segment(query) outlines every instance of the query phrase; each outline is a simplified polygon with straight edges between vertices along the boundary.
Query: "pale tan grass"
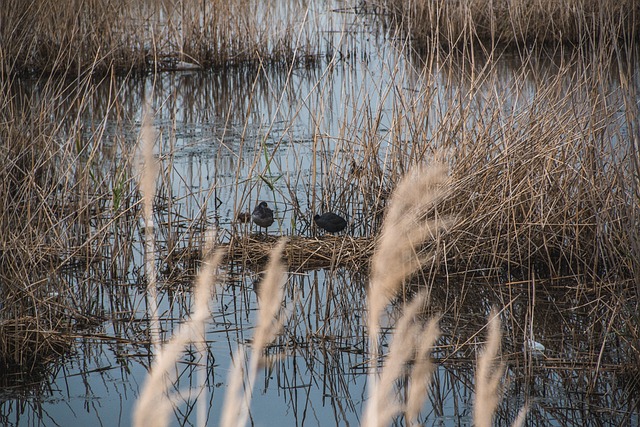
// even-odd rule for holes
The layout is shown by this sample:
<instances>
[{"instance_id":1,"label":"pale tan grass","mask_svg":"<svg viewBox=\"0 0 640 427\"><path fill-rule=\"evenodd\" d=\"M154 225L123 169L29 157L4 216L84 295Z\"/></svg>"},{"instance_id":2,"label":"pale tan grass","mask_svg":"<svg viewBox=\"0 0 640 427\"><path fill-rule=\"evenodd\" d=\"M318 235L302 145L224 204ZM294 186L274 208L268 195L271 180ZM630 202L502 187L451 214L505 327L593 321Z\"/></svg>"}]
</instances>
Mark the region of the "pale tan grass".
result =
<instances>
[{"instance_id":1,"label":"pale tan grass","mask_svg":"<svg viewBox=\"0 0 640 427\"><path fill-rule=\"evenodd\" d=\"M433 371L435 367L430 358L430 352L439 336L438 318L432 319L425 325L417 319L427 300L426 294L422 293L403 309L403 313L395 329L385 364L376 387L370 397L364 412L363 425L370 426L383 426L388 424L394 416L404 409L410 424L415 424L421 407L427 394ZM408 393L406 406L400 402L395 387L396 382L403 375L408 364L413 359L414 364L409 376L411 383Z\"/></svg>"},{"instance_id":2,"label":"pale tan grass","mask_svg":"<svg viewBox=\"0 0 640 427\"><path fill-rule=\"evenodd\" d=\"M400 412L402 406L394 389L395 382L403 373L406 363L414 356L417 339L420 334L420 326L416 323L415 318L419 311L424 305L425 299L423 295L416 298L404 308L403 314L395 328L385 365L380 374L380 378L376 388L372 392L365 408L363 425L371 427L387 425L393 416Z\"/></svg>"},{"instance_id":3,"label":"pale tan grass","mask_svg":"<svg viewBox=\"0 0 640 427\"><path fill-rule=\"evenodd\" d=\"M422 333L416 337L417 342L415 360L413 368L410 374L410 387L408 393L405 411L407 422L411 425L419 425L417 418L428 393L434 372L436 367L431 358L431 353L436 341L440 335L439 321L439 317L429 319L427 326L422 329Z\"/></svg>"},{"instance_id":4,"label":"pale tan grass","mask_svg":"<svg viewBox=\"0 0 640 427\"><path fill-rule=\"evenodd\" d=\"M249 367L246 374L244 391L238 382L241 378L236 378L245 372L242 367L244 351L241 347L235 354L232 384L226 395L222 411L222 426L242 426L246 425L249 413L249 406L252 399L253 388L259 367L264 361L264 351L266 347L281 331L286 315L281 314L284 291L284 285L286 281L286 270L281 260L282 254L287 241L284 237L278 243L271 253L265 276L260 285L258 293L260 304L255 334L253 338L251 355L249 361Z\"/></svg>"},{"instance_id":5,"label":"pale tan grass","mask_svg":"<svg viewBox=\"0 0 640 427\"><path fill-rule=\"evenodd\" d=\"M479 427L491 427L493 422L493 418L498 405L501 399L501 386L500 382L505 370L505 364L499 361L499 356L501 341L501 323L496 309L493 308L489 316L487 342L477 361L476 376L476 394L474 402L474 424Z\"/></svg>"},{"instance_id":6,"label":"pale tan grass","mask_svg":"<svg viewBox=\"0 0 640 427\"><path fill-rule=\"evenodd\" d=\"M155 265L155 230L153 218L153 204L156 191L156 181L158 173L157 161L154 156L154 148L156 136L152 123L152 118L149 106L144 114L140 138L142 159L141 168L140 189L143 205L143 216L145 223L145 273L147 281L146 294L150 323L149 327L152 345L155 351L160 343L160 329L158 317L157 284L157 273Z\"/></svg>"},{"instance_id":7,"label":"pale tan grass","mask_svg":"<svg viewBox=\"0 0 640 427\"><path fill-rule=\"evenodd\" d=\"M180 326L178 330L172 337L158 352L155 358L153 366L143 386L133 413L133 425L137 427L147 426L161 427L169 424L169 417L174 405L172 397L168 393L168 386L173 379L169 374L185 348L190 343L204 342L203 329L206 322L210 317L209 303L212 297L213 285L216 281L216 276L215 272L223 255L223 251L217 251L206 259L198 276L194 296L193 309L189 320ZM202 350L202 345L198 346ZM199 420L201 425L203 420Z\"/></svg>"},{"instance_id":8,"label":"pale tan grass","mask_svg":"<svg viewBox=\"0 0 640 427\"><path fill-rule=\"evenodd\" d=\"M225 427L236 426L240 426L238 415L248 404L246 401L246 396L243 390L245 375L244 363L245 359L245 348L240 345L232 360L232 366L227 377L228 386L225 394L221 417L220 425Z\"/></svg>"},{"instance_id":9,"label":"pale tan grass","mask_svg":"<svg viewBox=\"0 0 640 427\"><path fill-rule=\"evenodd\" d=\"M391 197L380 235L371 261L371 279L369 297L369 324L372 328L371 333L375 336L378 332L378 319L383 309L401 288L403 281L420 267L426 256L418 253L420 246L427 240L435 237L438 231L451 224L450 219L426 220L424 216L446 193L444 186L447 182L446 166L440 164L436 164L427 168L414 170L401 180Z\"/></svg>"},{"instance_id":10,"label":"pale tan grass","mask_svg":"<svg viewBox=\"0 0 640 427\"><path fill-rule=\"evenodd\" d=\"M512 425L512 427L524 427L525 425L526 419L529 409L529 404L525 404L520 410L517 417L514 421Z\"/></svg>"},{"instance_id":11,"label":"pale tan grass","mask_svg":"<svg viewBox=\"0 0 640 427\"><path fill-rule=\"evenodd\" d=\"M428 257L420 250L427 240L434 239L437 233L453 221L446 219L427 220L426 215L434 210L434 206L446 193L447 176L445 167L439 163L425 168L418 168L408 174L400 181L391 197L382 228L372 259L369 295L369 312L368 316L370 363L368 380L369 400L363 419L363 424L369 426L378 426L386 423L390 416L399 410L398 404L388 398L391 385L399 375L399 370L414 351L414 346L408 344L407 322L415 312L413 311L401 321L398 343L393 349L380 379L377 373L379 322L383 309L399 291L405 279L419 268ZM411 327L411 331L415 335L415 327ZM417 404L412 400L412 408ZM413 306L411 310L418 309Z\"/></svg>"}]
</instances>

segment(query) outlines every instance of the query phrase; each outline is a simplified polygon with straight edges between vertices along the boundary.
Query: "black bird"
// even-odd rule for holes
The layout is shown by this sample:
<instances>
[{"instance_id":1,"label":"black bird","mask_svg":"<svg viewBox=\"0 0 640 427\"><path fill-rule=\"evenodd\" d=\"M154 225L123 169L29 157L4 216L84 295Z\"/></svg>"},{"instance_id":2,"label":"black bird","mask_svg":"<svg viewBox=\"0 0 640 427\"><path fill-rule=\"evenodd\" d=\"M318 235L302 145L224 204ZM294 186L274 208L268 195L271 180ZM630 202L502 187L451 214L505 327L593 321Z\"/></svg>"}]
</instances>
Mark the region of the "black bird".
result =
<instances>
[{"instance_id":1,"label":"black bird","mask_svg":"<svg viewBox=\"0 0 640 427\"><path fill-rule=\"evenodd\" d=\"M251 218L255 224L261 227L265 228L265 233L268 227L272 225L274 221L273 212L268 206L266 202L262 201L255 208L252 213Z\"/></svg>"},{"instance_id":2,"label":"black bird","mask_svg":"<svg viewBox=\"0 0 640 427\"><path fill-rule=\"evenodd\" d=\"M329 232L334 233L341 231L346 228L347 224L347 220L334 213L330 212L328 213L324 213L321 215L314 215L314 221L317 226Z\"/></svg>"}]
</instances>

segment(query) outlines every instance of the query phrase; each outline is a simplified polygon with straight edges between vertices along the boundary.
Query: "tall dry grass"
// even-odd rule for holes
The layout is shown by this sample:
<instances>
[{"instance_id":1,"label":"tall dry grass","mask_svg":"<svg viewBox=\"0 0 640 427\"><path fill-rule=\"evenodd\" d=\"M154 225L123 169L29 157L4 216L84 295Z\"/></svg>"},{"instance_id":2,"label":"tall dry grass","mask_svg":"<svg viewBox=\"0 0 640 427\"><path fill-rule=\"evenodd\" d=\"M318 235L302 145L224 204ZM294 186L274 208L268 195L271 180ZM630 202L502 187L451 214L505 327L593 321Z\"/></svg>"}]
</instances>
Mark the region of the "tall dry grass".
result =
<instances>
[{"instance_id":1,"label":"tall dry grass","mask_svg":"<svg viewBox=\"0 0 640 427\"><path fill-rule=\"evenodd\" d=\"M133 178L126 173L127 159L125 154L118 167L106 160L110 157L96 143L100 133L89 136L77 126L71 126L60 117L72 108L85 109L91 93L86 80L78 82L79 89L75 96L66 83L54 79L37 82L28 87L15 78L0 79L0 186L0 256L3 267L0 273L0 326L3 338L0 350L0 364L8 370L16 368L26 374L69 351L71 343L69 335L82 325L91 324L97 315L94 306L98 279L110 274L116 277L124 272L131 253L125 248L133 226L118 219L135 214L135 208L125 203L116 206L115 182L119 185L121 201L134 192ZM102 257L106 250L115 256L111 260ZM112 231L117 237L111 240L104 237Z\"/></svg>"},{"instance_id":2,"label":"tall dry grass","mask_svg":"<svg viewBox=\"0 0 640 427\"><path fill-rule=\"evenodd\" d=\"M300 2L260 2L250 3L243 0L202 2L193 0L174 1L158 0L146 0L139 2L123 0L57 2L50 0L40 0L28 3L11 0L4 2L0 14L0 73L5 74L23 74L56 73L69 75L104 74L113 70L118 73L140 72L182 69L186 67L206 68L261 61L287 62L297 56L297 61L314 55L309 27L305 21L306 6ZM298 34L303 34L302 40L295 40Z\"/></svg>"},{"instance_id":3,"label":"tall dry grass","mask_svg":"<svg viewBox=\"0 0 640 427\"><path fill-rule=\"evenodd\" d=\"M377 2L391 12L396 19L401 22L410 37L417 41L416 45L434 43L450 47L473 44L478 42L484 45L509 44L526 45L552 43L569 43L582 46L586 44L596 47L616 39L632 40L640 34L638 19L640 12L640 6L633 0L616 1L574 0L559 2L551 0L526 1L488 0L456 1L441 0L428 2L411 0L386 0Z\"/></svg>"},{"instance_id":4,"label":"tall dry grass","mask_svg":"<svg viewBox=\"0 0 640 427\"><path fill-rule=\"evenodd\" d=\"M442 271L478 271L524 279L533 271L541 277L583 277L592 283L604 277L637 277L640 259L637 255L637 167L634 132L640 119L628 98L638 83L633 70L634 54L623 49L587 53L580 51L533 51L508 60L506 51L497 49L485 56L479 51L432 55L416 60L415 69L399 70L389 82L376 89L378 96L394 91L393 87L408 87L389 102L357 92L351 98L361 97L361 111L374 111L345 124L334 150L343 156L330 159L333 166L327 180L335 184L332 195L354 194L349 202L363 208L363 215L355 221L376 228L390 194L409 165L445 152L451 173L451 195L440 208L441 215L456 215L462 219L447 235L446 246L441 246ZM541 54L552 57L547 69L538 66ZM383 117L390 109L392 118L380 125L374 117ZM387 131L361 132L362 125L367 129L386 127Z\"/></svg>"}]
</instances>

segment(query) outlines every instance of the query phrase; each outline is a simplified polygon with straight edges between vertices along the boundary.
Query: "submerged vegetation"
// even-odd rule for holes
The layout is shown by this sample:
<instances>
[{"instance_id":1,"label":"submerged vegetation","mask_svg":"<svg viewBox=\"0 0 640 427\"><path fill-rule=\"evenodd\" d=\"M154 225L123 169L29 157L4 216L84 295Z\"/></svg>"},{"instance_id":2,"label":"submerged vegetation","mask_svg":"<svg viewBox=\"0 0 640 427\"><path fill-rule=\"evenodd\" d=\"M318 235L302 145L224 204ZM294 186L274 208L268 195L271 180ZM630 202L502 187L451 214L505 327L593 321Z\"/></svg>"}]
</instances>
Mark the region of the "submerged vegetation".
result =
<instances>
[{"instance_id":1,"label":"submerged vegetation","mask_svg":"<svg viewBox=\"0 0 640 427\"><path fill-rule=\"evenodd\" d=\"M533 417L561 417L547 397L550 380L612 409L620 423L635 419L640 398L638 297L640 292L640 211L638 5L634 2L377 2L395 18L394 48L364 49L351 26L324 33L315 2L265 2L254 9L243 2L88 1L63 3L41 0L33 2L10 1L0 11L0 373L0 383L9 389L46 381L52 367L79 350L78 337L114 344L117 361L128 370L132 359L153 360L145 403L167 405L166 420L184 398L205 406L208 383L200 378L198 398L177 396L179 377L152 377L179 365L204 367L197 375L213 375L206 328L212 317L225 327L235 376L227 380L235 392L226 420L244 420L259 367L266 367L265 388L283 360L299 358L348 365L325 370L324 379L339 376L323 395L339 401L349 377L367 378L371 400L358 406L349 399L336 403L336 421L358 412L369 426L403 415L406 424L423 422L420 413L427 394L436 408L442 384L464 384L487 405L474 404L473 417L480 424L522 422L526 411ZM252 351L235 351L231 341L245 342L242 331L233 336L226 309L233 308L239 331L250 321L252 289L260 295L260 313ZM263 199L275 213L266 237L240 218ZM313 213L329 211L349 218L343 234L321 235L313 221ZM158 179L139 183L137 139L148 142L146 165L157 159ZM489 319L485 359L475 360ZM264 292L278 296L264 318ZM593 414L581 408L572 420L579 423ZM231 301L223 304L225 286L233 289ZM288 281L283 283L280 261L288 267ZM141 115L149 110L156 133ZM503 375L510 376L501 405ZM352 14L376 28L366 15ZM440 165L415 175L426 164ZM207 229L218 231L213 243ZM282 295L269 286L282 285Z\"/></svg>"}]
</instances>

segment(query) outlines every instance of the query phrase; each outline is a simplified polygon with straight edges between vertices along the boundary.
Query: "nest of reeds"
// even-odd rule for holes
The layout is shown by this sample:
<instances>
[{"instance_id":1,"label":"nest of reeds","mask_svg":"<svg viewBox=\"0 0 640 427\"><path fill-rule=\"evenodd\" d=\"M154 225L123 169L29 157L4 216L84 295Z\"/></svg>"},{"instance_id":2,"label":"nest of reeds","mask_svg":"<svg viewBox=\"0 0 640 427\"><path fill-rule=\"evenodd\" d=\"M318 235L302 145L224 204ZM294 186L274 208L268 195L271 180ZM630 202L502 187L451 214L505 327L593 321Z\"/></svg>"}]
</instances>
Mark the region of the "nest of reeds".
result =
<instances>
[{"instance_id":1,"label":"nest of reeds","mask_svg":"<svg viewBox=\"0 0 640 427\"><path fill-rule=\"evenodd\" d=\"M367 267L374 248L375 239L370 237L359 237L326 235L321 237L289 236L287 240L282 257L289 269L298 271L342 267L359 270ZM260 265L266 262L271 251L281 237L272 236L248 235L243 236L233 236L228 244L222 246L226 252L227 260L249 265Z\"/></svg>"}]
</instances>

